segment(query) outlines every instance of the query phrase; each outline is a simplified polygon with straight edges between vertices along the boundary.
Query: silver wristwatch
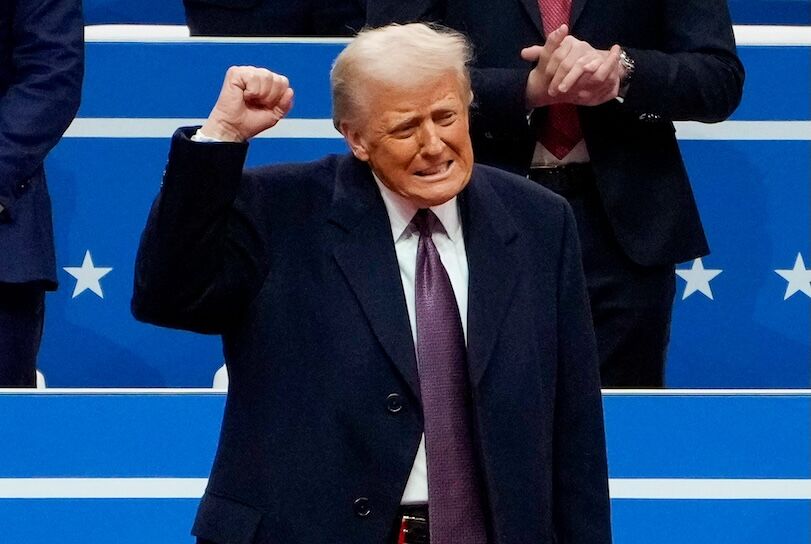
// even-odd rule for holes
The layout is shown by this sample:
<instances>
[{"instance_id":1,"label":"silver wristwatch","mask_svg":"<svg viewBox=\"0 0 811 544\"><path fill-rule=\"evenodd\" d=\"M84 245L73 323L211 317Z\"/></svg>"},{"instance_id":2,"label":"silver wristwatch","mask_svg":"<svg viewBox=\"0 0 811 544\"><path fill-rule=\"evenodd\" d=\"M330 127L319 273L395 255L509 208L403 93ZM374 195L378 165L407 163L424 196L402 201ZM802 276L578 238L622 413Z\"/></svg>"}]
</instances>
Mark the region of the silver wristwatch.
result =
<instances>
[{"instance_id":1,"label":"silver wristwatch","mask_svg":"<svg viewBox=\"0 0 811 544\"><path fill-rule=\"evenodd\" d=\"M619 63L624 73L619 83L619 89L618 93L620 97L625 97L626 94L632 80L635 68L635 62L627 53L624 49L621 49L619 59Z\"/></svg>"}]
</instances>

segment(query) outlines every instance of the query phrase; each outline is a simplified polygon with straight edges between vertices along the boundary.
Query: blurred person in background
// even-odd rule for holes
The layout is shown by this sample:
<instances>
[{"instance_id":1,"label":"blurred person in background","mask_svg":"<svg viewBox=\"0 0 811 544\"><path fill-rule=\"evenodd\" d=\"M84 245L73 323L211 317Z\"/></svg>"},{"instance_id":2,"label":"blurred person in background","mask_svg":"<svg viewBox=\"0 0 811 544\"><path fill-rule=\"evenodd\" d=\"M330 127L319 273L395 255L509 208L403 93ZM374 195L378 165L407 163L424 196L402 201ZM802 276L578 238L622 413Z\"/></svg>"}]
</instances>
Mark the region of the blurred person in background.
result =
<instances>
[{"instance_id":1,"label":"blurred person in background","mask_svg":"<svg viewBox=\"0 0 811 544\"><path fill-rule=\"evenodd\" d=\"M365 0L303 0L289 1L267 0L183 0L186 13L186 20L192 36L353 36L364 25L365 11Z\"/></svg>"},{"instance_id":2,"label":"blurred person in background","mask_svg":"<svg viewBox=\"0 0 811 544\"><path fill-rule=\"evenodd\" d=\"M57 286L50 199L43 169L44 158L56 144L73 119L79 106L84 64L84 39L81 0L8 0L0 3L0 387L34 387L36 382L36 360L42 334L45 292Z\"/></svg>"}]
</instances>

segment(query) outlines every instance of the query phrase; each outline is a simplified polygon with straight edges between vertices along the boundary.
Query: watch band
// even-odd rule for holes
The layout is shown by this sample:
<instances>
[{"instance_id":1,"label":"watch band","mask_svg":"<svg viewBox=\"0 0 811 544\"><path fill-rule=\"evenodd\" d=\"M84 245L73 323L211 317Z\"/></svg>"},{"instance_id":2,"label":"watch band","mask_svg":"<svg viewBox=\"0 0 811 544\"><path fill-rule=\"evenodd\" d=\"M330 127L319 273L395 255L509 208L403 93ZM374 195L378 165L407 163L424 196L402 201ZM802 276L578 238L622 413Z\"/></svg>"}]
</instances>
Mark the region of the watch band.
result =
<instances>
[{"instance_id":1,"label":"watch band","mask_svg":"<svg viewBox=\"0 0 811 544\"><path fill-rule=\"evenodd\" d=\"M624 49L621 49L619 59L620 66L623 71L623 75L619 84L619 96L624 97L632 81L635 69L635 62Z\"/></svg>"}]
</instances>

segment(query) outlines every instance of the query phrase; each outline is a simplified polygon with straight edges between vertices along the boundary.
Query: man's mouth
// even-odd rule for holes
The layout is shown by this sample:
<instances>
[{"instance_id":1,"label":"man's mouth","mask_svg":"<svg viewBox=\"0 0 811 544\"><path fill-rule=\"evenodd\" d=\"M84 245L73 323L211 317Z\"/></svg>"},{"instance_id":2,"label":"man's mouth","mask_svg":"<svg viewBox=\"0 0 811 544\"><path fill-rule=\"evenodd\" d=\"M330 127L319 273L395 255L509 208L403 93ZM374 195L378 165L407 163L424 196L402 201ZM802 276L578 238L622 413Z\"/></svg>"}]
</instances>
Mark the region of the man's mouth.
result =
<instances>
[{"instance_id":1,"label":"man's mouth","mask_svg":"<svg viewBox=\"0 0 811 544\"><path fill-rule=\"evenodd\" d=\"M415 175L425 178L440 178L447 174L453 163L452 159L438 164L422 170L416 172Z\"/></svg>"}]
</instances>

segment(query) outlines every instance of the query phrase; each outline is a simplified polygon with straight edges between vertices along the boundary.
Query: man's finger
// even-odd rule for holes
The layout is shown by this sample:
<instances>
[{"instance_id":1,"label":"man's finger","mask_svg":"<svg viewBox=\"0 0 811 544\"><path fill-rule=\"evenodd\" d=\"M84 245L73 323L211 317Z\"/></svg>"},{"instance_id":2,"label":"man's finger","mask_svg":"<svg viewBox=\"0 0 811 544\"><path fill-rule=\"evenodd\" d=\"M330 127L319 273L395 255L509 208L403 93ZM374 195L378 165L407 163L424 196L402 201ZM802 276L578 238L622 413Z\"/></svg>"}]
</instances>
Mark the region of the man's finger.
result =
<instances>
[{"instance_id":1,"label":"man's finger","mask_svg":"<svg viewBox=\"0 0 811 544\"><path fill-rule=\"evenodd\" d=\"M286 115L291 110L293 106L294 96L294 92L293 88L288 86L276 106L277 111L280 115L280 118Z\"/></svg>"},{"instance_id":2,"label":"man's finger","mask_svg":"<svg viewBox=\"0 0 811 544\"><path fill-rule=\"evenodd\" d=\"M548 50L557 48L568 34L568 27L566 24L562 24L562 25L550 33L547 37L545 42L545 46Z\"/></svg>"},{"instance_id":3,"label":"man's finger","mask_svg":"<svg viewBox=\"0 0 811 544\"><path fill-rule=\"evenodd\" d=\"M553 79L558 70L560 65L567 59L575 43L575 39L569 40L564 39L551 56L548 61L545 68L545 73L548 78ZM552 88L550 85L550 91Z\"/></svg>"},{"instance_id":4,"label":"man's finger","mask_svg":"<svg viewBox=\"0 0 811 544\"><path fill-rule=\"evenodd\" d=\"M266 95L262 97L262 103L265 107L272 108L276 106L285 93L289 88L289 80L285 76L273 73L269 73L268 81L268 91Z\"/></svg>"},{"instance_id":5,"label":"man's finger","mask_svg":"<svg viewBox=\"0 0 811 544\"><path fill-rule=\"evenodd\" d=\"M618 45L614 45L599 67L594 73L593 78L598 81L602 82L607 80L609 76L616 72L617 77L619 74L619 60L620 48Z\"/></svg>"},{"instance_id":6,"label":"man's finger","mask_svg":"<svg viewBox=\"0 0 811 544\"><path fill-rule=\"evenodd\" d=\"M522 59L530 62L537 63L540 57L544 50L543 47L544 46L536 45L522 49L520 54Z\"/></svg>"},{"instance_id":7,"label":"man's finger","mask_svg":"<svg viewBox=\"0 0 811 544\"><path fill-rule=\"evenodd\" d=\"M580 82L591 80L595 71L600 65L600 57L589 56L581 58L577 61L574 66L563 78L557 87L558 92L563 93L567 92Z\"/></svg>"}]
</instances>

